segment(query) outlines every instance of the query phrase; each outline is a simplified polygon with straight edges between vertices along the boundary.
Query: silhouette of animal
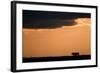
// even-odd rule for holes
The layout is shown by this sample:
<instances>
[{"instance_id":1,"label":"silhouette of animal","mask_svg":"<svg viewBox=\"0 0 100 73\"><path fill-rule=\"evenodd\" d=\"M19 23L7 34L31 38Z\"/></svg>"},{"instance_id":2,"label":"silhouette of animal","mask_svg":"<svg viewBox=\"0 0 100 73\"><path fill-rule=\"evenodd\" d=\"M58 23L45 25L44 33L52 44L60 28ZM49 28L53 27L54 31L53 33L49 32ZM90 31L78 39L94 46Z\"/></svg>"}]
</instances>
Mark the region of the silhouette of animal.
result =
<instances>
[{"instance_id":1,"label":"silhouette of animal","mask_svg":"<svg viewBox=\"0 0 100 73\"><path fill-rule=\"evenodd\" d=\"M79 52L72 52L72 55L75 56L79 56Z\"/></svg>"}]
</instances>

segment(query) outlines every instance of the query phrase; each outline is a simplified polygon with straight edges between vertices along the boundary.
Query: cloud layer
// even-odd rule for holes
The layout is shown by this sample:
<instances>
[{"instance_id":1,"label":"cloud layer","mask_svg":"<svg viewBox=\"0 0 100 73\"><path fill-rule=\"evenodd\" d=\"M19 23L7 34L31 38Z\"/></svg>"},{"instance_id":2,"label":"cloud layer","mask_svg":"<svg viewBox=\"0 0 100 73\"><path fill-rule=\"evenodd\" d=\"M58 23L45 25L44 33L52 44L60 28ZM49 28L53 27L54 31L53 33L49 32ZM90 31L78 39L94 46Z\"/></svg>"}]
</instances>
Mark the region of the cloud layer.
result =
<instances>
[{"instance_id":1,"label":"cloud layer","mask_svg":"<svg viewBox=\"0 0 100 73\"><path fill-rule=\"evenodd\" d=\"M40 29L46 29L59 28L65 26L71 26L76 25L75 19L80 18L90 18L91 15L88 13L79 13L65 12L58 12L44 11L37 11L23 10L23 28L27 28Z\"/></svg>"}]
</instances>

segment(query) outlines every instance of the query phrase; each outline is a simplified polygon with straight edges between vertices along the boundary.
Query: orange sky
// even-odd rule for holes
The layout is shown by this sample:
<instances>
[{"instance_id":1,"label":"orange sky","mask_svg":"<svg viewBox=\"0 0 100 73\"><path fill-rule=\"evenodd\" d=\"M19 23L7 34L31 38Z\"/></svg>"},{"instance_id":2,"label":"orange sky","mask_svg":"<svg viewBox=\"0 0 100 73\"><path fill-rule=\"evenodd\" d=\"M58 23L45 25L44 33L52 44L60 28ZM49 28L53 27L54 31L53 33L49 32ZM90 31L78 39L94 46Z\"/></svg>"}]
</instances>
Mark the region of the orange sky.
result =
<instances>
[{"instance_id":1,"label":"orange sky","mask_svg":"<svg viewBox=\"0 0 100 73\"><path fill-rule=\"evenodd\" d=\"M90 44L90 26L91 22L90 18L77 18L79 19L75 19L75 21L77 24L78 25L70 26L64 26L60 28L54 29L25 29L24 27L23 32L23 57L41 57L56 56L71 56L72 54L72 52L80 52L81 55L86 55L90 54L91 49Z\"/></svg>"}]
</instances>

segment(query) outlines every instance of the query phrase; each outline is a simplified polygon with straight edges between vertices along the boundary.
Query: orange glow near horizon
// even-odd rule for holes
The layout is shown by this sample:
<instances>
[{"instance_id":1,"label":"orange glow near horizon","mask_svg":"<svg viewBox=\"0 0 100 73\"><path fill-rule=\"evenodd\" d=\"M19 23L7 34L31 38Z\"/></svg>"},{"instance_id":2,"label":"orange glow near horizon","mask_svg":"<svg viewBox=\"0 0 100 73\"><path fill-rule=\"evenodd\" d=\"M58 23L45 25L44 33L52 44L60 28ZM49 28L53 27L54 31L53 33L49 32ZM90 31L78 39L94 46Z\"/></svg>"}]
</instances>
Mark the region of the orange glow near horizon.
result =
<instances>
[{"instance_id":1,"label":"orange glow near horizon","mask_svg":"<svg viewBox=\"0 0 100 73\"><path fill-rule=\"evenodd\" d=\"M64 26L60 28L52 29L25 29L24 27L22 31L23 35L23 57L42 57L57 56L71 56L72 54L72 52L79 52L81 56L82 55L90 55L91 53L90 40L91 32L91 19L89 18L77 18L79 19L75 19L75 21L77 24L73 26Z\"/></svg>"}]
</instances>

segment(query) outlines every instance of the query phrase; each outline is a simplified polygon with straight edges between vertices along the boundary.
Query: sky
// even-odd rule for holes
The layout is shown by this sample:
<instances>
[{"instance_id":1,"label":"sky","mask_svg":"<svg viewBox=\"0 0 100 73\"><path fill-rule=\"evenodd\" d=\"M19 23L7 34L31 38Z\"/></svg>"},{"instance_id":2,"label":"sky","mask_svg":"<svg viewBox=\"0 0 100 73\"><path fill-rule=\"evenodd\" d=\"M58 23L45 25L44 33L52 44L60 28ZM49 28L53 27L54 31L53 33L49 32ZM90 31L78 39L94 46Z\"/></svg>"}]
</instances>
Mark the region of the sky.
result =
<instances>
[{"instance_id":1,"label":"sky","mask_svg":"<svg viewBox=\"0 0 100 73\"><path fill-rule=\"evenodd\" d=\"M23 36L22 34L23 40L23 57L48 57L55 56L72 56L72 52L79 52L80 55L91 55L91 44L90 46L91 40L91 21L90 14L86 13L76 13L60 12L51 12L35 11L31 11L23 10L23 31L22 29Z\"/></svg>"},{"instance_id":2,"label":"sky","mask_svg":"<svg viewBox=\"0 0 100 73\"><path fill-rule=\"evenodd\" d=\"M44 11L35 11L27 10L23 10L23 28L28 28L41 29L39 28L44 29L44 28L47 29L58 28L64 26L71 26L76 24L76 21L75 23L74 19L79 18L90 18L90 14L88 13L79 13L65 12L58 12Z\"/></svg>"}]
</instances>

